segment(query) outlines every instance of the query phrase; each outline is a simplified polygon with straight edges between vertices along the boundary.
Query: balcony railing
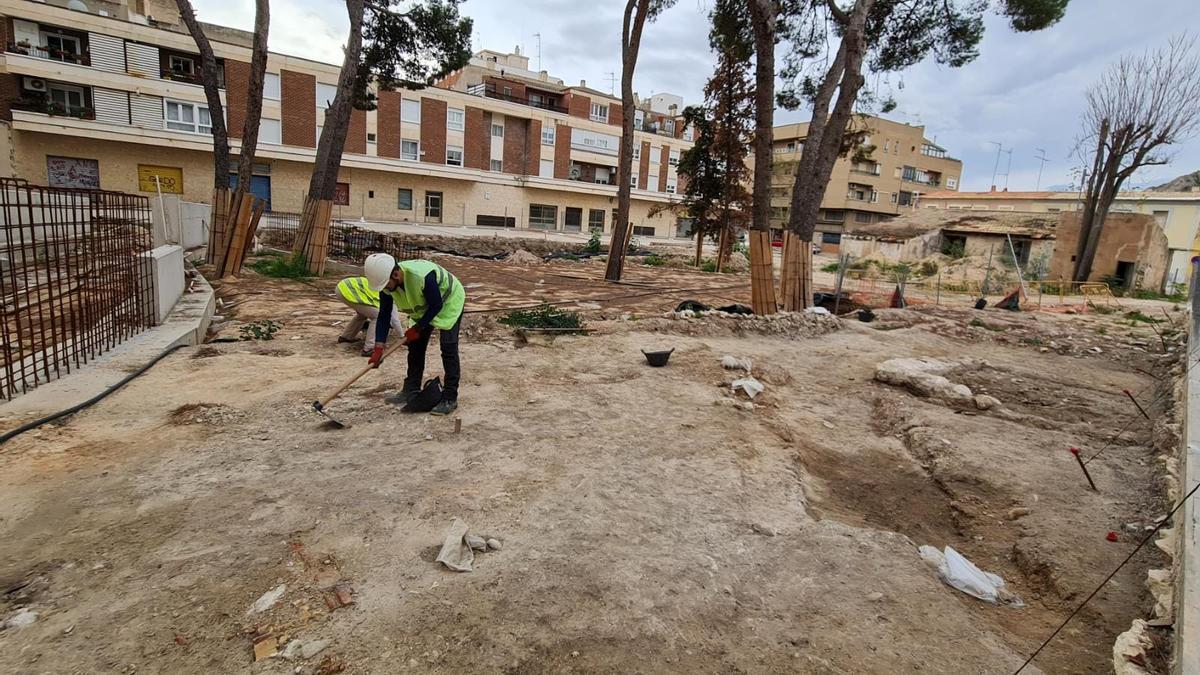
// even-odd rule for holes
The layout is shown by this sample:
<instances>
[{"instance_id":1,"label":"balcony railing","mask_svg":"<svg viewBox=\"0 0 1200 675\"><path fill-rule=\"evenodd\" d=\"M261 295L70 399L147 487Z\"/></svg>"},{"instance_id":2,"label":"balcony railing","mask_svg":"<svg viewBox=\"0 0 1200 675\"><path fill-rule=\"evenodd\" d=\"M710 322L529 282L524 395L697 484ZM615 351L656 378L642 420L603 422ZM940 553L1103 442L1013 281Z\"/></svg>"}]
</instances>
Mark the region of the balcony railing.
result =
<instances>
[{"instance_id":1,"label":"balcony railing","mask_svg":"<svg viewBox=\"0 0 1200 675\"><path fill-rule=\"evenodd\" d=\"M642 124L641 130L645 132L671 137L675 136L673 129L666 128L665 125L661 125L656 122L651 122L647 121Z\"/></svg>"},{"instance_id":2,"label":"balcony railing","mask_svg":"<svg viewBox=\"0 0 1200 675\"><path fill-rule=\"evenodd\" d=\"M8 43L6 50L11 53L30 56L36 58L75 64L85 66L90 66L90 55L86 53L78 54L68 51L15 43Z\"/></svg>"},{"instance_id":3,"label":"balcony railing","mask_svg":"<svg viewBox=\"0 0 1200 675\"><path fill-rule=\"evenodd\" d=\"M568 113L568 109L549 101L539 99L535 100L525 97L520 97L503 93L490 86L485 86L481 88L478 86L467 89L469 94L480 95L498 100L502 100L518 104L565 114Z\"/></svg>"},{"instance_id":4,"label":"balcony railing","mask_svg":"<svg viewBox=\"0 0 1200 675\"><path fill-rule=\"evenodd\" d=\"M56 102L46 99L17 99L11 103L11 109L16 110L46 114L53 116L73 117L78 119L95 120L95 108L88 107L64 106Z\"/></svg>"}]
</instances>

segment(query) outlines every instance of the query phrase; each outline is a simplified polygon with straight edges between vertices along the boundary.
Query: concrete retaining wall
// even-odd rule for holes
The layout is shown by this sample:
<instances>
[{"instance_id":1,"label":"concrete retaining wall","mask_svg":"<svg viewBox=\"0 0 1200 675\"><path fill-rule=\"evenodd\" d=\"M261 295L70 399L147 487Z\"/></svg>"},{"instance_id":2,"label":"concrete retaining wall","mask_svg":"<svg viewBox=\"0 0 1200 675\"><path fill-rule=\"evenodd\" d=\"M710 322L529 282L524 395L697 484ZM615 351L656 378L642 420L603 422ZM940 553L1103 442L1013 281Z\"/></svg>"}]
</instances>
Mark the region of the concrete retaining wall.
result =
<instances>
[{"instance_id":1,"label":"concrete retaining wall","mask_svg":"<svg viewBox=\"0 0 1200 675\"><path fill-rule=\"evenodd\" d=\"M1184 505L1176 516L1175 524L1179 540L1178 545L1176 585L1175 660L1173 672L1179 675L1200 673L1200 537L1200 512L1195 496ZM1186 366L1186 394L1187 402L1183 433L1181 496L1186 494L1200 482L1200 368L1193 367L1200 358L1200 276L1197 272L1200 266L1193 257L1190 300L1191 312Z\"/></svg>"}]
</instances>

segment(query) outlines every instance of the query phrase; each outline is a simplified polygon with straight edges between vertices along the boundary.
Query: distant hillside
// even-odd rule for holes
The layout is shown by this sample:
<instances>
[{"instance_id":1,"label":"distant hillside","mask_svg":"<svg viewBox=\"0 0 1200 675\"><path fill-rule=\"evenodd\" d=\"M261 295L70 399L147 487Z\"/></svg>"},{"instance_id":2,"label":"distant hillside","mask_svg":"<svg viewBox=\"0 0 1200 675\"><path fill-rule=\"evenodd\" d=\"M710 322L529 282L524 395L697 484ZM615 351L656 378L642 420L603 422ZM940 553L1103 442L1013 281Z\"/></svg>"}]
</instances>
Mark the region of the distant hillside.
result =
<instances>
[{"instance_id":1,"label":"distant hillside","mask_svg":"<svg viewBox=\"0 0 1200 675\"><path fill-rule=\"evenodd\" d=\"M1180 176L1166 183L1149 188L1153 191L1180 192L1185 192L1200 189L1200 171L1194 171L1194 172Z\"/></svg>"}]
</instances>

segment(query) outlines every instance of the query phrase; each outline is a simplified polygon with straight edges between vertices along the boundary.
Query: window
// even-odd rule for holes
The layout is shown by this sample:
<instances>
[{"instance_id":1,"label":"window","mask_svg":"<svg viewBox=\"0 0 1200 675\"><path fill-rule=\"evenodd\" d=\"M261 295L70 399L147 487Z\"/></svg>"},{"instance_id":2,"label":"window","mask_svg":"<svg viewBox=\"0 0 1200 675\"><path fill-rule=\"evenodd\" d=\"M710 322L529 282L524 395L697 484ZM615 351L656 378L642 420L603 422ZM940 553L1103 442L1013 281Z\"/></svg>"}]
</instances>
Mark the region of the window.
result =
<instances>
[{"instance_id":1,"label":"window","mask_svg":"<svg viewBox=\"0 0 1200 675\"><path fill-rule=\"evenodd\" d=\"M507 86L503 87L503 93L505 97L513 96L512 95L512 89L510 86Z\"/></svg>"},{"instance_id":2,"label":"window","mask_svg":"<svg viewBox=\"0 0 1200 675\"><path fill-rule=\"evenodd\" d=\"M649 161L651 165L655 165L660 163L660 150L654 146L650 146L649 151L650 155L649 157Z\"/></svg>"},{"instance_id":3,"label":"window","mask_svg":"<svg viewBox=\"0 0 1200 675\"><path fill-rule=\"evenodd\" d=\"M601 209L589 209L588 226L590 232L602 232L604 228L604 220L605 212Z\"/></svg>"},{"instance_id":4,"label":"window","mask_svg":"<svg viewBox=\"0 0 1200 675\"><path fill-rule=\"evenodd\" d=\"M666 192L670 194L676 193L677 183L675 179L668 179L666 186Z\"/></svg>"},{"instance_id":5,"label":"window","mask_svg":"<svg viewBox=\"0 0 1200 675\"><path fill-rule=\"evenodd\" d=\"M634 115L635 126L635 130L642 130L644 126L645 118L645 112L640 109L636 109Z\"/></svg>"},{"instance_id":6,"label":"window","mask_svg":"<svg viewBox=\"0 0 1200 675\"><path fill-rule=\"evenodd\" d=\"M260 143L271 144L281 144L281 124L280 120L263 118L260 121L259 137L258 139Z\"/></svg>"},{"instance_id":7,"label":"window","mask_svg":"<svg viewBox=\"0 0 1200 675\"><path fill-rule=\"evenodd\" d=\"M608 167L601 167L599 166L594 168L594 182L597 184L602 184L606 185L610 184L610 177L612 170Z\"/></svg>"},{"instance_id":8,"label":"window","mask_svg":"<svg viewBox=\"0 0 1200 675\"><path fill-rule=\"evenodd\" d=\"M1160 227L1165 227L1167 223L1169 216L1169 211L1161 210L1153 210L1152 215L1155 220Z\"/></svg>"},{"instance_id":9,"label":"window","mask_svg":"<svg viewBox=\"0 0 1200 675\"><path fill-rule=\"evenodd\" d=\"M317 82L316 87L316 103L317 107L323 109L329 107L332 103L337 93L337 89L336 85L331 85Z\"/></svg>"},{"instance_id":10,"label":"window","mask_svg":"<svg viewBox=\"0 0 1200 675\"><path fill-rule=\"evenodd\" d=\"M491 124L491 136L496 137L504 137L504 126L499 124Z\"/></svg>"},{"instance_id":11,"label":"window","mask_svg":"<svg viewBox=\"0 0 1200 675\"><path fill-rule=\"evenodd\" d=\"M841 210L822 210L819 215L819 219L828 222L844 222L845 218L845 212Z\"/></svg>"},{"instance_id":12,"label":"window","mask_svg":"<svg viewBox=\"0 0 1200 675\"><path fill-rule=\"evenodd\" d=\"M871 215L869 212L855 211L855 222L860 223L871 223Z\"/></svg>"},{"instance_id":13,"label":"window","mask_svg":"<svg viewBox=\"0 0 1200 675\"><path fill-rule=\"evenodd\" d=\"M463 131L464 127L464 113L463 109L447 108L447 130Z\"/></svg>"},{"instance_id":14,"label":"window","mask_svg":"<svg viewBox=\"0 0 1200 675\"><path fill-rule=\"evenodd\" d=\"M906 191L900 191L898 199L898 205L903 206L910 206L913 201L913 193Z\"/></svg>"},{"instance_id":15,"label":"window","mask_svg":"<svg viewBox=\"0 0 1200 675\"><path fill-rule=\"evenodd\" d=\"M77 87L67 86L56 84L49 84L49 90L50 98L57 109L68 115L82 115L85 105L84 89Z\"/></svg>"},{"instance_id":16,"label":"window","mask_svg":"<svg viewBox=\"0 0 1200 675\"><path fill-rule=\"evenodd\" d=\"M503 171L503 165L502 160L496 159L490 159L490 170L495 172L499 172Z\"/></svg>"},{"instance_id":17,"label":"window","mask_svg":"<svg viewBox=\"0 0 1200 675\"><path fill-rule=\"evenodd\" d=\"M401 121L406 122L419 124L421 120L421 105L419 100L403 99L401 103Z\"/></svg>"},{"instance_id":18,"label":"window","mask_svg":"<svg viewBox=\"0 0 1200 675\"><path fill-rule=\"evenodd\" d=\"M608 122L608 104L592 103L590 113L590 119L594 121L604 122Z\"/></svg>"},{"instance_id":19,"label":"window","mask_svg":"<svg viewBox=\"0 0 1200 675\"><path fill-rule=\"evenodd\" d=\"M557 207L548 205L531 204L529 214L529 227L537 229L550 230L556 229L557 217Z\"/></svg>"},{"instance_id":20,"label":"window","mask_svg":"<svg viewBox=\"0 0 1200 675\"><path fill-rule=\"evenodd\" d=\"M957 185L957 178L950 178L946 180L946 187L949 189L956 189Z\"/></svg>"},{"instance_id":21,"label":"window","mask_svg":"<svg viewBox=\"0 0 1200 675\"><path fill-rule=\"evenodd\" d=\"M654 237L656 234L656 230L654 227L642 226L633 226L633 234L637 236L641 236Z\"/></svg>"},{"instance_id":22,"label":"window","mask_svg":"<svg viewBox=\"0 0 1200 675\"><path fill-rule=\"evenodd\" d=\"M641 154L641 144L635 144L633 148L632 157L633 160L640 160Z\"/></svg>"},{"instance_id":23,"label":"window","mask_svg":"<svg viewBox=\"0 0 1200 675\"><path fill-rule=\"evenodd\" d=\"M684 129L682 138L686 141L691 142L695 139L694 138L693 127L689 126ZM690 224L689 227L690 230Z\"/></svg>"},{"instance_id":24,"label":"window","mask_svg":"<svg viewBox=\"0 0 1200 675\"><path fill-rule=\"evenodd\" d=\"M540 160L539 169L539 177L546 178L554 178L554 164L553 160L544 160Z\"/></svg>"},{"instance_id":25,"label":"window","mask_svg":"<svg viewBox=\"0 0 1200 675\"><path fill-rule=\"evenodd\" d=\"M265 99L278 100L281 98L281 90L280 75L272 73L266 73L264 77L263 96Z\"/></svg>"},{"instance_id":26,"label":"window","mask_svg":"<svg viewBox=\"0 0 1200 675\"><path fill-rule=\"evenodd\" d=\"M541 127L541 144L551 146L555 145L556 138L555 127L547 124Z\"/></svg>"},{"instance_id":27,"label":"window","mask_svg":"<svg viewBox=\"0 0 1200 675\"><path fill-rule=\"evenodd\" d=\"M841 241L841 233L833 232L821 232L821 240L823 244L840 245ZM868 215L868 221L869 219L869 213Z\"/></svg>"},{"instance_id":28,"label":"window","mask_svg":"<svg viewBox=\"0 0 1200 675\"><path fill-rule=\"evenodd\" d=\"M398 188L398 210L403 210L410 211L413 207L413 193L412 189L406 188Z\"/></svg>"},{"instance_id":29,"label":"window","mask_svg":"<svg viewBox=\"0 0 1200 675\"><path fill-rule=\"evenodd\" d=\"M77 56L81 54L80 42L78 38L59 33L43 33L45 48L51 60L77 63Z\"/></svg>"},{"instance_id":30,"label":"window","mask_svg":"<svg viewBox=\"0 0 1200 675\"><path fill-rule=\"evenodd\" d=\"M433 220L440 220L442 213L443 192L427 192L425 194L426 198L425 211L426 218Z\"/></svg>"},{"instance_id":31,"label":"window","mask_svg":"<svg viewBox=\"0 0 1200 675\"><path fill-rule=\"evenodd\" d=\"M168 55L168 65L170 72L183 75L195 75L195 63L192 58L175 55Z\"/></svg>"},{"instance_id":32,"label":"window","mask_svg":"<svg viewBox=\"0 0 1200 675\"><path fill-rule=\"evenodd\" d=\"M461 147L451 146L447 146L446 153L446 164L452 166L463 166L463 150Z\"/></svg>"},{"instance_id":33,"label":"window","mask_svg":"<svg viewBox=\"0 0 1200 675\"><path fill-rule=\"evenodd\" d=\"M211 119L208 108L199 104L168 100L164 100L166 127L172 130L211 134ZM52 88L51 93L55 93Z\"/></svg>"},{"instance_id":34,"label":"window","mask_svg":"<svg viewBox=\"0 0 1200 675\"><path fill-rule=\"evenodd\" d=\"M367 143L377 143L377 133L367 133Z\"/></svg>"},{"instance_id":35,"label":"window","mask_svg":"<svg viewBox=\"0 0 1200 675\"><path fill-rule=\"evenodd\" d=\"M677 166L680 158L680 152L677 150L671 150L669 156L669 166Z\"/></svg>"},{"instance_id":36,"label":"window","mask_svg":"<svg viewBox=\"0 0 1200 675\"><path fill-rule=\"evenodd\" d=\"M419 160L419 142L415 140L401 140L401 159L406 160L415 161Z\"/></svg>"},{"instance_id":37,"label":"window","mask_svg":"<svg viewBox=\"0 0 1200 675\"><path fill-rule=\"evenodd\" d=\"M334 205L348 206L350 203L350 183L338 182L335 186L333 201Z\"/></svg>"},{"instance_id":38,"label":"window","mask_svg":"<svg viewBox=\"0 0 1200 675\"><path fill-rule=\"evenodd\" d=\"M890 150L890 140L886 141L885 142L883 150L885 154L889 152Z\"/></svg>"},{"instance_id":39,"label":"window","mask_svg":"<svg viewBox=\"0 0 1200 675\"><path fill-rule=\"evenodd\" d=\"M630 187L635 189L638 188L639 182L637 173L631 173L630 178Z\"/></svg>"},{"instance_id":40,"label":"window","mask_svg":"<svg viewBox=\"0 0 1200 675\"><path fill-rule=\"evenodd\" d=\"M651 174L648 178L647 190L652 191L656 191L658 187L659 180L657 175Z\"/></svg>"}]
</instances>

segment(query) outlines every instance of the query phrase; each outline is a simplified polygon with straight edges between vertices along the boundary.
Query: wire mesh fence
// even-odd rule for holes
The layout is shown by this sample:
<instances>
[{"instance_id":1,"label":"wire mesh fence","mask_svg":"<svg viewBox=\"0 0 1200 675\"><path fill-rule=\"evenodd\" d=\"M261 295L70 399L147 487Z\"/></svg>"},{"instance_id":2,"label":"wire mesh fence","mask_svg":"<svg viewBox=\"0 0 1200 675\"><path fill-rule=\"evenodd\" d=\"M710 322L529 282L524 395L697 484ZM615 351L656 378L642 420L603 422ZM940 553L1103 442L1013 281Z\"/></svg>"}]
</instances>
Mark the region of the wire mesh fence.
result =
<instances>
[{"instance_id":1,"label":"wire mesh fence","mask_svg":"<svg viewBox=\"0 0 1200 675\"><path fill-rule=\"evenodd\" d=\"M18 179L0 179L0 336L4 345L0 354L0 398L8 399L71 371L154 323L155 315L150 258L144 254L152 248L149 200L145 197L105 191L40 187Z\"/></svg>"},{"instance_id":2,"label":"wire mesh fence","mask_svg":"<svg viewBox=\"0 0 1200 675\"><path fill-rule=\"evenodd\" d=\"M418 247L403 235L378 232L362 228L347 222L334 220L330 226L329 258L337 261L359 264L370 254L380 252L391 254L398 259L418 258ZM300 213L267 212L261 219L257 235L261 245L276 249L291 250L299 227Z\"/></svg>"}]
</instances>

